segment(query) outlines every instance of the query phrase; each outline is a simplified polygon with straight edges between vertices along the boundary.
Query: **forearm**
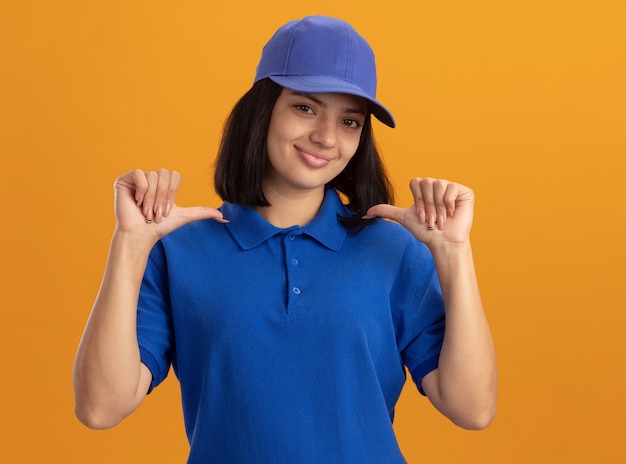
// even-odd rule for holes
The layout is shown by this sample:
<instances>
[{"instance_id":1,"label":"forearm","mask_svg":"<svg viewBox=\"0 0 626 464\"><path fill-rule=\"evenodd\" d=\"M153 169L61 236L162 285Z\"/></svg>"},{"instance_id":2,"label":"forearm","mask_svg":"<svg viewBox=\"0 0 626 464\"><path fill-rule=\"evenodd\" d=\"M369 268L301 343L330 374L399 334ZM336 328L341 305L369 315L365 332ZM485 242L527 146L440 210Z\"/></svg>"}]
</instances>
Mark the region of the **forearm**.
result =
<instances>
[{"instance_id":1,"label":"forearm","mask_svg":"<svg viewBox=\"0 0 626 464\"><path fill-rule=\"evenodd\" d=\"M96 428L106 428L116 424L138 406L146 393L146 372L140 361L136 330L137 303L142 278L152 244L140 237L116 233L112 240L106 268L101 286L93 307L79 346L74 366L74 385L77 417L88 426Z\"/></svg>"},{"instance_id":2,"label":"forearm","mask_svg":"<svg viewBox=\"0 0 626 464\"><path fill-rule=\"evenodd\" d=\"M435 405L445 414L460 425L469 428L481 428L491 421L495 413L497 390L497 368L494 348L488 323L483 308L478 287L470 243L460 245L448 245L440 246L433 251L444 299L446 318L446 326L443 345L440 356L437 380Z\"/></svg>"}]
</instances>

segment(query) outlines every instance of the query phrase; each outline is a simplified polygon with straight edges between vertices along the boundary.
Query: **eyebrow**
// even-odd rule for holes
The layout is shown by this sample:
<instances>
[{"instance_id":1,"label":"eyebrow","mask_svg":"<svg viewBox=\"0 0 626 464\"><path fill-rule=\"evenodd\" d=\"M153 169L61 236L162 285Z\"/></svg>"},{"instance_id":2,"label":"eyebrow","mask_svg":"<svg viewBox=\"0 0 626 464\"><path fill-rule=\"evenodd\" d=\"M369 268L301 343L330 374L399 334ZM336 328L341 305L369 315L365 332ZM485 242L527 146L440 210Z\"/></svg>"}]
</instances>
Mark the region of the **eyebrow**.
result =
<instances>
[{"instance_id":1,"label":"eyebrow","mask_svg":"<svg viewBox=\"0 0 626 464\"><path fill-rule=\"evenodd\" d=\"M309 93L301 92L290 90L293 95L300 96L309 99L315 103L325 108L327 104L313 94ZM346 113L350 113L357 114L365 116L367 112L360 108L345 108Z\"/></svg>"}]
</instances>

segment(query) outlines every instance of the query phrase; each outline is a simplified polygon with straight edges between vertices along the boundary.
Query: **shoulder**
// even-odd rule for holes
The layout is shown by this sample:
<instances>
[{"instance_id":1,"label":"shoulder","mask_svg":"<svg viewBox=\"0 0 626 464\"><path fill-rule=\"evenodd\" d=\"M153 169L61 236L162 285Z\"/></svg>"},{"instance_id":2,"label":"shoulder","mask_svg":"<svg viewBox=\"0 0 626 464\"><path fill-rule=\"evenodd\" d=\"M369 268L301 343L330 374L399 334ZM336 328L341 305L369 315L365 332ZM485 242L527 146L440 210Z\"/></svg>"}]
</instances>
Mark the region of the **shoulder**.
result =
<instances>
[{"instance_id":1,"label":"shoulder","mask_svg":"<svg viewBox=\"0 0 626 464\"><path fill-rule=\"evenodd\" d=\"M378 255L379 259L389 262L392 261L397 263L401 261L416 262L424 263L432 260L432 256L427 247L410 233L406 228L399 224L388 220L380 219L376 219L373 223L366 226L357 232L349 233L346 242L352 249L357 248L370 255L374 254Z\"/></svg>"},{"instance_id":2,"label":"shoulder","mask_svg":"<svg viewBox=\"0 0 626 464\"><path fill-rule=\"evenodd\" d=\"M383 235L405 240L410 240L415 238L404 226L392 221L378 218L373 221L373 223L364 227L363 232L368 231L373 234L378 235Z\"/></svg>"},{"instance_id":3,"label":"shoulder","mask_svg":"<svg viewBox=\"0 0 626 464\"><path fill-rule=\"evenodd\" d=\"M403 226L395 222L388 220L378 218L373 223L366 226L356 233L351 235L366 240L378 240L381 244L390 243L401 247L414 246L420 248L425 246L418 240Z\"/></svg>"},{"instance_id":4,"label":"shoulder","mask_svg":"<svg viewBox=\"0 0 626 464\"><path fill-rule=\"evenodd\" d=\"M162 238L161 242L168 244L182 243L197 244L197 240L215 240L227 234L225 224L219 223L211 219L205 219L189 223L179 228Z\"/></svg>"},{"instance_id":5,"label":"shoulder","mask_svg":"<svg viewBox=\"0 0 626 464\"><path fill-rule=\"evenodd\" d=\"M153 249L151 256L156 260L177 261L190 259L208 252L214 254L216 249L225 248L227 244L232 242L229 232L223 223L219 223L210 219L206 219L189 223L173 231L161 239Z\"/></svg>"}]
</instances>

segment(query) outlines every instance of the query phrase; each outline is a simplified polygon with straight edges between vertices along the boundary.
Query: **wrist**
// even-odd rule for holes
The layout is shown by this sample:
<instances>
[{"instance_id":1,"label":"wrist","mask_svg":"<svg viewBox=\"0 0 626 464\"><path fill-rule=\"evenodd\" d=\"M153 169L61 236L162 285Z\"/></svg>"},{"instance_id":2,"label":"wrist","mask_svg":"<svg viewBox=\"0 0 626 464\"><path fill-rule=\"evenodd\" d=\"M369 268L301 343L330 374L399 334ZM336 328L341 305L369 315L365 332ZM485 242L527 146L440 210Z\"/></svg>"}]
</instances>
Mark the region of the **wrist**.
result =
<instances>
[{"instance_id":1,"label":"wrist","mask_svg":"<svg viewBox=\"0 0 626 464\"><path fill-rule=\"evenodd\" d=\"M126 231L116 228L111 239L111 249L113 250L140 255L148 255L158 240L154 235L144 232L130 231Z\"/></svg>"},{"instance_id":2,"label":"wrist","mask_svg":"<svg viewBox=\"0 0 626 464\"><path fill-rule=\"evenodd\" d=\"M465 242L450 242L444 241L432 244L429 248L435 262L438 271L441 276L445 275L452 274L461 269L473 268L473 256L471 244L469 240Z\"/></svg>"},{"instance_id":3,"label":"wrist","mask_svg":"<svg viewBox=\"0 0 626 464\"><path fill-rule=\"evenodd\" d=\"M471 254L472 246L471 248L471 243L468 238L468 240L458 242L454 241L449 241L443 240L432 243L427 245L432 254L435 258L438 256L446 258L452 255L461 255L469 253Z\"/></svg>"}]
</instances>

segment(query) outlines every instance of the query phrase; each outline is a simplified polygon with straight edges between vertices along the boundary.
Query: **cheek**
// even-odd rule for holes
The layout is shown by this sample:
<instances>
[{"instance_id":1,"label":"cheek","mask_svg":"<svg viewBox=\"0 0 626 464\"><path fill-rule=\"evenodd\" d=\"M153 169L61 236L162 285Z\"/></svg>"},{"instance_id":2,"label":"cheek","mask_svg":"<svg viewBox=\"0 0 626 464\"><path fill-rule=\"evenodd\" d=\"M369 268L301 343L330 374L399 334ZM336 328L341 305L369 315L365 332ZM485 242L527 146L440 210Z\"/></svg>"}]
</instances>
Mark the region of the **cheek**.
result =
<instances>
[{"instance_id":1,"label":"cheek","mask_svg":"<svg viewBox=\"0 0 626 464\"><path fill-rule=\"evenodd\" d=\"M268 151L272 148L276 149L277 148L288 143L293 136L292 132L294 132L293 123L290 123L282 114L275 111L273 114L269 125L267 137L267 143Z\"/></svg>"},{"instance_id":2,"label":"cheek","mask_svg":"<svg viewBox=\"0 0 626 464\"><path fill-rule=\"evenodd\" d=\"M346 140L345 144L344 144L342 152L344 153L344 157L348 163L354 156L359 147L360 137L361 136Z\"/></svg>"},{"instance_id":3,"label":"cheek","mask_svg":"<svg viewBox=\"0 0 626 464\"><path fill-rule=\"evenodd\" d=\"M268 131L266 145L268 156L271 159L273 155L275 155L280 145L280 135L276 129L276 125L275 122L271 122Z\"/></svg>"}]
</instances>

